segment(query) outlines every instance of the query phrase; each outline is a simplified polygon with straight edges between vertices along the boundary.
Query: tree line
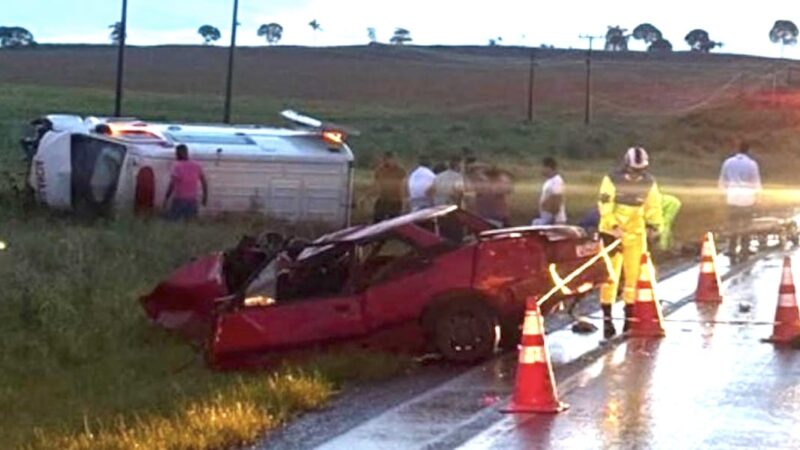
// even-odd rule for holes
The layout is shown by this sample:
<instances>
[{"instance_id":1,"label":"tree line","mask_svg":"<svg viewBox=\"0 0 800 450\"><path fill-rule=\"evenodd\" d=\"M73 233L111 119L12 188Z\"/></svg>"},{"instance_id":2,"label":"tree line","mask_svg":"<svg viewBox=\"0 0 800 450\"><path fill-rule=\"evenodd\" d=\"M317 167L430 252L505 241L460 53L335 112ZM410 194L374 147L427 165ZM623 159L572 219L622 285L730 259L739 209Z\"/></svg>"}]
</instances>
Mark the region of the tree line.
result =
<instances>
[{"instance_id":1,"label":"tree line","mask_svg":"<svg viewBox=\"0 0 800 450\"><path fill-rule=\"evenodd\" d=\"M257 36L265 39L267 44L272 45L278 44L283 38L284 28L281 24L274 22L269 23L260 25L256 31ZM210 45L222 38L222 34L218 27L208 24L204 24L198 28L197 32L202 39L204 45ZM397 28L390 40L391 44L401 45L411 41L410 31L404 28ZM119 43L121 30L121 23L117 22L108 27L112 29L109 36L112 43L116 44ZM314 19L307 23L314 33L315 41L318 33L323 31L321 23L318 20ZM367 36L371 43L377 42L376 33L376 29L371 27L367 29Z\"/></svg>"},{"instance_id":2,"label":"tree line","mask_svg":"<svg viewBox=\"0 0 800 450\"><path fill-rule=\"evenodd\" d=\"M0 26L0 47L9 48L31 47L37 45L32 33L25 28L16 26ZM282 25L273 22L266 24L262 24L256 31L258 36L264 38L269 45L273 45L279 43L283 36L284 29ZM221 39L222 35L218 27L208 24L204 24L198 28L197 32L205 45L209 45ZM397 27L389 42L396 45L402 45L412 41L411 32L405 28ZM120 22L116 22L108 26L110 30L109 37L111 43L118 44L121 38L122 26ZM320 22L315 19L310 21L308 25L316 35L323 30ZM377 33L375 28L369 27L366 32L370 43L377 43Z\"/></svg>"},{"instance_id":3,"label":"tree line","mask_svg":"<svg viewBox=\"0 0 800 450\"><path fill-rule=\"evenodd\" d=\"M627 51L629 38L642 41L647 44L649 52L668 52L673 50L673 44L664 37L661 31L651 23L642 23L633 29L632 33L627 34L628 30L619 26L609 26L605 38L605 51ZM768 34L772 43L780 43L782 48L787 45L796 45L798 38L798 28L791 20L777 20ZM722 47L724 43L710 39L709 33L703 29L693 29L685 35L684 40L693 52L708 53L715 48Z\"/></svg>"},{"instance_id":4,"label":"tree line","mask_svg":"<svg viewBox=\"0 0 800 450\"><path fill-rule=\"evenodd\" d=\"M269 45L274 45L279 43L283 36L284 28L281 24L274 22L260 25L256 32L258 36L264 38ZM221 38L221 33L219 29L211 25L205 24L198 29L198 34L203 38L204 44L209 45ZM390 39L390 43L397 45L402 45L412 41L411 32L405 28L399 27L394 30L393 36ZM317 33L323 31L321 23L315 19L309 22L308 26L313 30L316 42ZM377 43L377 31L373 26L367 29L367 36L370 43Z\"/></svg>"},{"instance_id":5,"label":"tree line","mask_svg":"<svg viewBox=\"0 0 800 450\"><path fill-rule=\"evenodd\" d=\"M673 44L665 38L661 31L651 23L641 23L629 34L627 29L620 26L609 26L605 36L605 51L627 51L630 38L644 42L649 52L668 52L673 50ZM0 47L9 48L31 47L37 45L33 35L27 28L16 26L0 26ZM768 34L772 43L780 44L782 54L785 45L795 45L798 40L798 26L791 20L777 20ZM712 50L723 46L722 42L711 39L709 33L703 29L693 29L683 38L693 52L708 53ZM260 25L256 31L258 36L264 38L269 45L279 44L283 36L284 28L280 23L272 22ZM221 39L222 34L218 28L209 24L204 24L198 28L197 32L202 39L204 44L209 45ZM388 42L395 45L402 45L412 41L411 33L407 28L397 27ZM111 30L109 36L112 43L118 43L121 37L121 23L117 22L109 26ZM313 18L307 25L313 30L315 38L323 29L319 21ZM367 37L370 43L377 43L377 30L370 26L367 30ZM502 43L502 36L489 39L489 46L496 46Z\"/></svg>"}]
</instances>

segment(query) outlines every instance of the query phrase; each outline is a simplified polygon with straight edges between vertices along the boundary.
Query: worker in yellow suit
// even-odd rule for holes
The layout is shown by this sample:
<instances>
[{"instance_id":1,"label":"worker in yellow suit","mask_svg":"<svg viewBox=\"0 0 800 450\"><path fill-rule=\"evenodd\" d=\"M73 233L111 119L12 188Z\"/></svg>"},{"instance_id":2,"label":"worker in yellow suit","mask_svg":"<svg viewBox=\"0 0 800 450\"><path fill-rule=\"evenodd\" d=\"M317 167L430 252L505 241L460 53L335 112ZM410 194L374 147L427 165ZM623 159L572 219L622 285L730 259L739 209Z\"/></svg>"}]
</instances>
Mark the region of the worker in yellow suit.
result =
<instances>
[{"instance_id":1,"label":"worker in yellow suit","mask_svg":"<svg viewBox=\"0 0 800 450\"><path fill-rule=\"evenodd\" d=\"M600 297L604 320L604 337L608 339L616 334L611 315L612 304L616 301L620 276L624 269L624 283L622 295L625 303L625 313L626 319L624 331L628 330L636 293L636 286L639 276L640 257L647 249L647 240L648 228L658 230L662 224L662 208L661 195L655 180L649 173L649 158L647 152L642 147L632 147L625 154L623 168L606 175L602 180L599 196L599 208L600 218L598 230L606 239L612 240L618 238L622 240L621 249L612 256L613 272L608 280L601 288Z\"/></svg>"},{"instance_id":2,"label":"worker in yellow suit","mask_svg":"<svg viewBox=\"0 0 800 450\"><path fill-rule=\"evenodd\" d=\"M658 246L660 250L667 251L671 249L673 242L673 234L674 224L678 214L682 206L682 203L676 196L667 194L662 194L662 225L658 235Z\"/></svg>"}]
</instances>

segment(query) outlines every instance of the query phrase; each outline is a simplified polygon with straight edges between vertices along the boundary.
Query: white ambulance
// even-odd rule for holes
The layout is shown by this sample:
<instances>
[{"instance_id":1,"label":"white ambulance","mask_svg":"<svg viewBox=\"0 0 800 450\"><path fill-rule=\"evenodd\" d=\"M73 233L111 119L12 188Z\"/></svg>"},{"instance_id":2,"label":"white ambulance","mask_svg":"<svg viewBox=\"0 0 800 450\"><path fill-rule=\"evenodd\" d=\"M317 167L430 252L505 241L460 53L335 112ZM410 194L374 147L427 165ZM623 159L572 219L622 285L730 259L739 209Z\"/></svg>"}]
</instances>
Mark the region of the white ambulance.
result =
<instances>
[{"instance_id":1,"label":"white ambulance","mask_svg":"<svg viewBox=\"0 0 800 450\"><path fill-rule=\"evenodd\" d=\"M32 121L30 134L21 141L30 161L29 184L39 202L52 208L96 215L116 215L122 213L154 213L162 209L172 166L175 162L175 145L187 144L191 158L203 166L208 182L208 204L200 210L200 215L217 215L223 213L256 213L292 222L309 221L341 227L349 224L353 193L353 154L346 142L347 136L355 131L298 114L292 110L281 114L293 124L293 128L276 128L254 125L215 125L148 123L136 119L102 118L58 114L46 116Z\"/></svg>"}]
</instances>

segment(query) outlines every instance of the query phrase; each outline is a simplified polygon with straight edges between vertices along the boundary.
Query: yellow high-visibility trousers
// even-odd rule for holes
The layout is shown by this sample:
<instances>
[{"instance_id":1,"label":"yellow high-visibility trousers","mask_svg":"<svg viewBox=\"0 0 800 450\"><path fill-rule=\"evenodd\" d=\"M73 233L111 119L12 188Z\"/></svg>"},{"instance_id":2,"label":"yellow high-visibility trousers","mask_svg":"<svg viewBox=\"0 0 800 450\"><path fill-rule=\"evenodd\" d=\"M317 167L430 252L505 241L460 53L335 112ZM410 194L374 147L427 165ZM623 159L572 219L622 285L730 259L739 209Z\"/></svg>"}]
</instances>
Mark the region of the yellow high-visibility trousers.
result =
<instances>
[{"instance_id":1,"label":"yellow high-visibility trousers","mask_svg":"<svg viewBox=\"0 0 800 450\"><path fill-rule=\"evenodd\" d=\"M635 302L636 288L639 276L641 257L642 254L647 251L647 246L645 234L627 235L623 236L621 245L622 249L611 257L613 272L608 280L601 286L600 293L600 302L604 305L610 305L616 302L620 276L624 269L624 283L622 296L626 305L631 305Z\"/></svg>"}]
</instances>

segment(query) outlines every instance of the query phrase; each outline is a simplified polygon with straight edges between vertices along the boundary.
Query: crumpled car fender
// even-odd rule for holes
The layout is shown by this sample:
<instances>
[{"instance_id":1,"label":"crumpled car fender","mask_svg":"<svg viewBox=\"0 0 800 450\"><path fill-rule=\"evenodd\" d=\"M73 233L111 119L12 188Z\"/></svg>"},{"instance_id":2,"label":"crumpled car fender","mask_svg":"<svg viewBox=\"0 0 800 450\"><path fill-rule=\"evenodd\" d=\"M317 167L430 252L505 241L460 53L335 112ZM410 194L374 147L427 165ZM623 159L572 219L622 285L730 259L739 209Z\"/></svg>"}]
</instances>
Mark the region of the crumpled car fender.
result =
<instances>
[{"instance_id":1,"label":"crumpled car fender","mask_svg":"<svg viewBox=\"0 0 800 450\"><path fill-rule=\"evenodd\" d=\"M222 268L223 260L223 253L215 253L197 259L188 264L181 266L164 281L157 285L153 291L140 299L149 319L160 326L168 329L187 332L191 334L194 330L206 329L213 323L215 299L228 295L228 291L224 281Z\"/></svg>"}]
</instances>

